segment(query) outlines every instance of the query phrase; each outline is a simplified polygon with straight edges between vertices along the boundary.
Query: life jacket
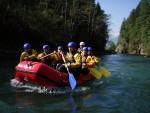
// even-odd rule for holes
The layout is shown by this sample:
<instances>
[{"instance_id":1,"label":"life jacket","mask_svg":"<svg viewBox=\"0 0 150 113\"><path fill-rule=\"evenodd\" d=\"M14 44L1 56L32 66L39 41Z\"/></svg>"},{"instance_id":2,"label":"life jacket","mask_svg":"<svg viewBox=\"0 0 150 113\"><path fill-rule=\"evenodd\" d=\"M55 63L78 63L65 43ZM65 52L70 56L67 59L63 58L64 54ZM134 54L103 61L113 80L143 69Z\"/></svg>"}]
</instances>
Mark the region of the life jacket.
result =
<instances>
[{"instance_id":1,"label":"life jacket","mask_svg":"<svg viewBox=\"0 0 150 113\"><path fill-rule=\"evenodd\" d=\"M61 54L57 52L57 53L54 54L55 59L54 57L55 61L57 61L59 63L63 63L62 55Z\"/></svg>"},{"instance_id":2,"label":"life jacket","mask_svg":"<svg viewBox=\"0 0 150 113\"><path fill-rule=\"evenodd\" d=\"M89 54L90 57L91 55L91 57L95 63L96 64L98 64L101 60L101 59L97 57L92 54Z\"/></svg>"},{"instance_id":3,"label":"life jacket","mask_svg":"<svg viewBox=\"0 0 150 113\"><path fill-rule=\"evenodd\" d=\"M22 53L20 57L20 62L26 60L23 58L28 57L30 58L30 61L37 61L37 57L36 59L37 55L37 54L36 50L31 49L29 52L30 53L24 52Z\"/></svg>"},{"instance_id":4,"label":"life jacket","mask_svg":"<svg viewBox=\"0 0 150 113\"><path fill-rule=\"evenodd\" d=\"M99 65L97 64L99 63L101 59L97 57L92 54L91 54L87 57L88 67L90 67L91 68L95 66L95 65Z\"/></svg>"},{"instance_id":5,"label":"life jacket","mask_svg":"<svg viewBox=\"0 0 150 113\"><path fill-rule=\"evenodd\" d=\"M75 52L71 53L68 52L66 56L67 62L71 64L71 68L77 68L75 69L80 68L81 68L81 60L82 60L81 56L78 52L74 51Z\"/></svg>"},{"instance_id":6,"label":"life jacket","mask_svg":"<svg viewBox=\"0 0 150 113\"><path fill-rule=\"evenodd\" d=\"M86 63L87 55L83 56L82 55L81 66L82 64L82 69L87 68Z\"/></svg>"},{"instance_id":7,"label":"life jacket","mask_svg":"<svg viewBox=\"0 0 150 113\"><path fill-rule=\"evenodd\" d=\"M71 63L75 62L74 56L75 54L75 52L71 53L68 53L68 62Z\"/></svg>"}]
</instances>

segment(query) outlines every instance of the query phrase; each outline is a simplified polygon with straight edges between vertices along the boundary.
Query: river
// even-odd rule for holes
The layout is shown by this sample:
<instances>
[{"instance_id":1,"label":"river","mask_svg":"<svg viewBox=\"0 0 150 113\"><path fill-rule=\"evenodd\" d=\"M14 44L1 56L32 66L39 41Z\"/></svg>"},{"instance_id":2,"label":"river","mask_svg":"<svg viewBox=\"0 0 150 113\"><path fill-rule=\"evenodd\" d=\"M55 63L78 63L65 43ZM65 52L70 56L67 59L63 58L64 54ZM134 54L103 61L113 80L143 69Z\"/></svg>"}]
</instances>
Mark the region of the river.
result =
<instances>
[{"instance_id":1,"label":"river","mask_svg":"<svg viewBox=\"0 0 150 113\"><path fill-rule=\"evenodd\" d=\"M15 68L18 62L17 59L7 59L1 58L0 63L0 113L45 113L61 113L119 113L150 113L150 58L144 58L143 56L131 55L113 54L115 55L108 55L102 56L101 66L105 67L107 69L111 72L111 76L108 78L103 77L101 80L96 80L82 87L77 87L71 96L68 88L59 88L52 90L41 87L29 85L25 86L18 86L18 88L12 86L12 81L14 76Z\"/></svg>"}]
</instances>

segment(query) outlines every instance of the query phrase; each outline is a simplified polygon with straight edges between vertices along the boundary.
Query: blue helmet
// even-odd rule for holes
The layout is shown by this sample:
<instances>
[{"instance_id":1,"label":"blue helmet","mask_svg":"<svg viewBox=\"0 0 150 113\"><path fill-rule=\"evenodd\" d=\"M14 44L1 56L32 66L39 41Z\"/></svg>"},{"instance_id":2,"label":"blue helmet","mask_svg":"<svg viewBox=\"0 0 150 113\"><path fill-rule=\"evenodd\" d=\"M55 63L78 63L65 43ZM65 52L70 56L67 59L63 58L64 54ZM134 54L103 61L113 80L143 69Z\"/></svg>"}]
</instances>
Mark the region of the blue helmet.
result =
<instances>
[{"instance_id":1,"label":"blue helmet","mask_svg":"<svg viewBox=\"0 0 150 113\"><path fill-rule=\"evenodd\" d=\"M49 45L45 45L44 44L43 49L49 49L51 47Z\"/></svg>"},{"instance_id":2,"label":"blue helmet","mask_svg":"<svg viewBox=\"0 0 150 113\"><path fill-rule=\"evenodd\" d=\"M88 47L88 51L92 51L92 48L90 47Z\"/></svg>"},{"instance_id":3,"label":"blue helmet","mask_svg":"<svg viewBox=\"0 0 150 113\"><path fill-rule=\"evenodd\" d=\"M77 45L73 42L69 42L68 45L68 47L75 47Z\"/></svg>"},{"instance_id":4,"label":"blue helmet","mask_svg":"<svg viewBox=\"0 0 150 113\"><path fill-rule=\"evenodd\" d=\"M83 47L82 50L84 51L88 51L88 47Z\"/></svg>"},{"instance_id":5,"label":"blue helmet","mask_svg":"<svg viewBox=\"0 0 150 113\"><path fill-rule=\"evenodd\" d=\"M31 48L30 44L29 43L25 43L23 46L23 49L27 49Z\"/></svg>"},{"instance_id":6,"label":"blue helmet","mask_svg":"<svg viewBox=\"0 0 150 113\"><path fill-rule=\"evenodd\" d=\"M63 47L62 46L58 46L58 50L63 50Z\"/></svg>"}]
</instances>

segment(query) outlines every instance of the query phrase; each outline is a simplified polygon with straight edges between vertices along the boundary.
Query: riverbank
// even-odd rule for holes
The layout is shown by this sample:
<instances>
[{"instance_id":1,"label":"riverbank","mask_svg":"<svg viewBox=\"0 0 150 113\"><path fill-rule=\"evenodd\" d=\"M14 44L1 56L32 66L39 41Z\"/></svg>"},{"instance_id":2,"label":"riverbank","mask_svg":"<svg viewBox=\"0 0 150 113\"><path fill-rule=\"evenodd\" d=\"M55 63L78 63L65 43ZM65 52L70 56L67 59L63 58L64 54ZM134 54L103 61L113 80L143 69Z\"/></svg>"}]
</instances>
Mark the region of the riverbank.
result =
<instances>
[{"instance_id":1,"label":"riverbank","mask_svg":"<svg viewBox=\"0 0 150 113\"><path fill-rule=\"evenodd\" d=\"M150 58L150 55L144 55L145 58Z\"/></svg>"}]
</instances>

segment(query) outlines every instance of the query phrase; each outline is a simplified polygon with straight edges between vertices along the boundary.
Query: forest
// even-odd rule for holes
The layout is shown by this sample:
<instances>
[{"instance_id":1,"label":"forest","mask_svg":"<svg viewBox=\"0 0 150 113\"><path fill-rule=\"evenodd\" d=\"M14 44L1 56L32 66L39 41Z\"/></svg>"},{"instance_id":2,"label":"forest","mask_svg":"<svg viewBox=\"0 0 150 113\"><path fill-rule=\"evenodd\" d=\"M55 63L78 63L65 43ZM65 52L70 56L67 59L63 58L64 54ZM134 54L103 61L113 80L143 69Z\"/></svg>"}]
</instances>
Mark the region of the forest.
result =
<instances>
[{"instance_id":1,"label":"forest","mask_svg":"<svg viewBox=\"0 0 150 113\"><path fill-rule=\"evenodd\" d=\"M136 9L133 9L130 14L128 18L123 20L120 32L119 40L118 41L118 47L116 51L119 51L119 46L120 48L120 52L123 53L135 54L148 55L150 54L150 0L141 0Z\"/></svg>"},{"instance_id":2,"label":"forest","mask_svg":"<svg viewBox=\"0 0 150 113\"><path fill-rule=\"evenodd\" d=\"M15 50L22 50L23 43L29 42L33 48L37 49L41 49L44 44L49 44L51 47L53 49L60 45L67 49L67 42L74 41L78 45L80 41L84 41L87 45L93 47L93 50L100 53L103 53L105 49L105 46L108 40L108 23L109 17L101 8L99 3L95 4L95 0L0 0L0 34L1 32L0 45L1 51L10 50L14 49Z\"/></svg>"}]
</instances>

